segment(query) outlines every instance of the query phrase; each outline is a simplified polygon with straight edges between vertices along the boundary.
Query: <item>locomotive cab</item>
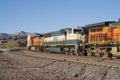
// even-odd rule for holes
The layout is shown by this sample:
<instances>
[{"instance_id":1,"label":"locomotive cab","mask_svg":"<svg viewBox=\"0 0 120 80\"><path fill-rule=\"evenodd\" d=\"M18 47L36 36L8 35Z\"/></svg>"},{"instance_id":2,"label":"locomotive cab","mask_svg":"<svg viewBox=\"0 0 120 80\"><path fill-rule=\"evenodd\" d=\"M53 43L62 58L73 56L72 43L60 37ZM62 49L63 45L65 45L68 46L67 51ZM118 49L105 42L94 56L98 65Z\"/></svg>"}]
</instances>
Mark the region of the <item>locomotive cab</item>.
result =
<instances>
[{"instance_id":1,"label":"locomotive cab","mask_svg":"<svg viewBox=\"0 0 120 80\"><path fill-rule=\"evenodd\" d=\"M82 42L86 41L85 40L85 36L86 34L84 28L80 27L72 27L74 28L69 28L67 31L67 40L76 40Z\"/></svg>"},{"instance_id":2,"label":"locomotive cab","mask_svg":"<svg viewBox=\"0 0 120 80\"><path fill-rule=\"evenodd\" d=\"M86 38L85 38L87 34L87 28L81 27L75 27L71 28L68 28L67 31L66 40L66 44L68 47L71 54L75 54L78 55L82 53L78 53L81 51L80 48L81 50L80 45L84 43L85 43L86 39L85 41Z\"/></svg>"}]
</instances>

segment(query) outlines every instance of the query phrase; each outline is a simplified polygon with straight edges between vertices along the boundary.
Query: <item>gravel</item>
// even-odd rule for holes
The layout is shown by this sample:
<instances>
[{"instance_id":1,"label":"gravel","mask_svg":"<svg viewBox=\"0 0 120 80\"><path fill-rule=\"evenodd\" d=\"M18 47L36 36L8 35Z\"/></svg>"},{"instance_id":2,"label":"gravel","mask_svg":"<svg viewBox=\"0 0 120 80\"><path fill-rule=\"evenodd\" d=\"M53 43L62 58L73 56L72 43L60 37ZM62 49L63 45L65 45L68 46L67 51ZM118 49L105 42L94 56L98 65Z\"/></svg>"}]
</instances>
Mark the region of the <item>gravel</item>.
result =
<instances>
[{"instance_id":1,"label":"gravel","mask_svg":"<svg viewBox=\"0 0 120 80\"><path fill-rule=\"evenodd\" d=\"M31 56L23 54L22 55L20 54L24 52L8 52L0 53L0 80L120 80L120 68L115 68L104 66L93 65L80 63L81 62L73 62L64 60L50 59L42 57Z\"/></svg>"}]
</instances>

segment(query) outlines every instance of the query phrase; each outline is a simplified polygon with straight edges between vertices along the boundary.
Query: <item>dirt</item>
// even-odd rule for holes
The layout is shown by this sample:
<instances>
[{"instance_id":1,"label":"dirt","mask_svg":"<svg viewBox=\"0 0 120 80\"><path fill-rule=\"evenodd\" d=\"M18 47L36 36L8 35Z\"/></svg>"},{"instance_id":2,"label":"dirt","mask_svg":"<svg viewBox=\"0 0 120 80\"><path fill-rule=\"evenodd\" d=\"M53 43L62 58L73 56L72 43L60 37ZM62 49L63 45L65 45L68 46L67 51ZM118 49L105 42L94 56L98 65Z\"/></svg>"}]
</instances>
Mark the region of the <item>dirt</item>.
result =
<instances>
[{"instance_id":1,"label":"dirt","mask_svg":"<svg viewBox=\"0 0 120 80\"><path fill-rule=\"evenodd\" d=\"M31 53L30 54L33 52L23 51L25 52L21 51L15 52L17 51L11 52L5 51L7 52L4 52L0 53L0 80L120 80L120 68L116 68L112 67L104 66L89 64L80 63L80 62L67 61L67 59L60 60L56 59L51 59L46 57L40 56L40 53L38 56L35 54L37 56L31 56L27 54ZM120 62L115 61L116 63L116 64ZM44 54L44 55L48 56L45 54ZM54 57L56 57L55 55ZM99 60L101 60L100 58ZM113 60L112 62L114 62Z\"/></svg>"}]
</instances>

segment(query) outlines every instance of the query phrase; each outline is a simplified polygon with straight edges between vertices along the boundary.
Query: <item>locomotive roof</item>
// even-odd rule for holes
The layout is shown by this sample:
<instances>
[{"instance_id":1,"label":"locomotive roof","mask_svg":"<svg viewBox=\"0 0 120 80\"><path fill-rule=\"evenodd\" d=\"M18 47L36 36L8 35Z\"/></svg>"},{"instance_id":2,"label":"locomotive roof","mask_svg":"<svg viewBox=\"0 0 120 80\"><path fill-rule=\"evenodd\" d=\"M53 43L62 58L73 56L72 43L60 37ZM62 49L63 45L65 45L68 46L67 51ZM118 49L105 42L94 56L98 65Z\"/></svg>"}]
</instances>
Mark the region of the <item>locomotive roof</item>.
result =
<instances>
[{"instance_id":1,"label":"locomotive roof","mask_svg":"<svg viewBox=\"0 0 120 80\"><path fill-rule=\"evenodd\" d=\"M107 26L111 23L115 23L115 21L105 21L107 22L102 22L91 24L86 25L84 26L90 28L94 27L98 27L106 25Z\"/></svg>"}]
</instances>

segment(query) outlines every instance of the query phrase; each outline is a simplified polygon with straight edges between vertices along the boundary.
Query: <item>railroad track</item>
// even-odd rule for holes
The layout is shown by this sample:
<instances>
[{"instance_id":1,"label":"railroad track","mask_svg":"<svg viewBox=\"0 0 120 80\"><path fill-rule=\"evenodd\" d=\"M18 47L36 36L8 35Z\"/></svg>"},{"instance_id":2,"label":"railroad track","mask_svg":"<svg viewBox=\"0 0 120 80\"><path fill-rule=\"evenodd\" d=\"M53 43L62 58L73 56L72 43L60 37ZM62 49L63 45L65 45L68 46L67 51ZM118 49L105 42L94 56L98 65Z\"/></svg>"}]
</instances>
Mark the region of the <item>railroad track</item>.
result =
<instances>
[{"instance_id":1,"label":"railroad track","mask_svg":"<svg viewBox=\"0 0 120 80\"><path fill-rule=\"evenodd\" d=\"M114 69L115 68L120 68L120 59L115 59L111 60L108 58L93 57L78 56L74 55L68 55L60 54L50 53L36 52L29 51L23 50L25 51L21 51L15 52L17 51L9 52L17 55L27 56L30 57L39 58L50 59L59 61L74 62L84 64L98 66L102 66L109 67Z\"/></svg>"}]
</instances>

